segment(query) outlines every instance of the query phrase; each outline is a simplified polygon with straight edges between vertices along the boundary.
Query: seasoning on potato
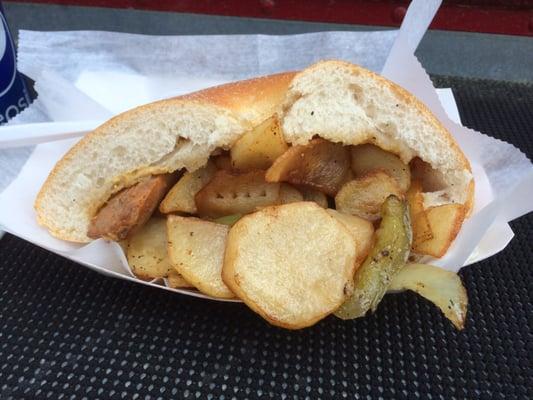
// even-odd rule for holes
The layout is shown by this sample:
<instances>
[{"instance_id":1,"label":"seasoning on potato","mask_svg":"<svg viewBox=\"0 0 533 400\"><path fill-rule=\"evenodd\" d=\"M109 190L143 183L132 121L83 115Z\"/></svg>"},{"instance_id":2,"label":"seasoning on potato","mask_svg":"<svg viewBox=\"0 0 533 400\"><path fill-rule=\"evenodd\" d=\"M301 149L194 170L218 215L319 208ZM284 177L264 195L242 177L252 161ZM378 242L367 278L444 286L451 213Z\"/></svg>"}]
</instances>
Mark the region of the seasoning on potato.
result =
<instances>
[{"instance_id":1,"label":"seasoning on potato","mask_svg":"<svg viewBox=\"0 0 533 400\"><path fill-rule=\"evenodd\" d=\"M168 251L170 263L186 280L200 291L210 296L224 298L231 298L235 296L223 282L221 276L228 226L191 217L185 217L170 215L167 220L168 242Z\"/></svg>"},{"instance_id":2,"label":"seasoning on potato","mask_svg":"<svg viewBox=\"0 0 533 400\"><path fill-rule=\"evenodd\" d=\"M240 219L231 229L228 235L222 275L224 281L235 295L272 324L290 329L297 329L312 325L337 309L352 292L354 271L356 266L357 251L353 236L343 224L339 222L318 205L308 202L299 202L289 204L269 207Z\"/></svg>"},{"instance_id":3,"label":"seasoning on potato","mask_svg":"<svg viewBox=\"0 0 533 400\"><path fill-rule=\"evenodd\" d=\"M152 218L138 231L127 241L126 250L126 256L131 269L134 274L141 279L145 280L149 280L167 277L174 269L170 263L168 256L167 245L166 220L163 218Z\"/></svg>"}]
</instances>

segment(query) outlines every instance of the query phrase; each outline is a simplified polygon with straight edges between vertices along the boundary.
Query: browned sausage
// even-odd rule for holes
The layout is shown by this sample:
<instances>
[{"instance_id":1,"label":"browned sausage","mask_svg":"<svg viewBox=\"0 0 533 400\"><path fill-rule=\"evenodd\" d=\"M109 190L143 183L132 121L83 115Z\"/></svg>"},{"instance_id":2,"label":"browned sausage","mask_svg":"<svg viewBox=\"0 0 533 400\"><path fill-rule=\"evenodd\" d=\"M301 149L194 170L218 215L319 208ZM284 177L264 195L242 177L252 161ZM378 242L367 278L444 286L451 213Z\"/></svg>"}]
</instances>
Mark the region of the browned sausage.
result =
<instances>
[{"instance_id":1,"label":"browned sausage","mask_svg":"<svg viewBox=\"0 0 533 400\"><path fill-rule=\"evenodd\" d=\"M144 224L150 218L154 211L175 182L177 178L176 174L164 174L162 175L152 176L144 180L129 188L123 190L114 196L103 206L92 220L87 234L91 239L104 238L115 241L119 241L127 238L129 234L133 232Z\"/></svg>"}]
</instances>

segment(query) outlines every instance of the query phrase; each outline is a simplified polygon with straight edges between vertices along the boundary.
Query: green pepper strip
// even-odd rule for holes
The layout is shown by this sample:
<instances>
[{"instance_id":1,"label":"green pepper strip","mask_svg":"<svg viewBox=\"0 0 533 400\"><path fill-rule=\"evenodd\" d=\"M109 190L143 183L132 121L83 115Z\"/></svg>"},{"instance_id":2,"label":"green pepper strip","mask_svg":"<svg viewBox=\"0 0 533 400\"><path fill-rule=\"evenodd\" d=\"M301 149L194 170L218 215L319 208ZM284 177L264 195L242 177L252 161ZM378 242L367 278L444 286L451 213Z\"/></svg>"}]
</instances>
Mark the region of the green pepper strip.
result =
<instances>
[{"instance_id":1,"label":"green pepper strip","mask_svg":"<svg viewBox=\"0 0 533 400\"><path fill-rule=\"evenodd\" d=\"M406 204L395 196L391 195L387 198L382 207L382 220L379 228L376 232L376 243L361 267L357 271L354 278L355 285L353 293L334 314L341 319L351 319L362 317L370 310L375 311L386 292L395 274L404 267L410 252L412 236L408 210Z\"/></svg>"}]
</instances>

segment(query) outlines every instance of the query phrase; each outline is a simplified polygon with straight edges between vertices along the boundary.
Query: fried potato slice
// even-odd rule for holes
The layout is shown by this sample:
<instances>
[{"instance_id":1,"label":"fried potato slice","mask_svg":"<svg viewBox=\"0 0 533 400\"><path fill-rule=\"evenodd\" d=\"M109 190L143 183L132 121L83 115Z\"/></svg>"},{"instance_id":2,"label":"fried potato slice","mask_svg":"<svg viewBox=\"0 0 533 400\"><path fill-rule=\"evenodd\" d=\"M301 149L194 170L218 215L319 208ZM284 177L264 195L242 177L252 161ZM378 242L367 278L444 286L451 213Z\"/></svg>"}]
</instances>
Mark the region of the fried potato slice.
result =
<instances>
[{"instance_id":1,"label":"fried potato slice","mask_svg":"<svg viewBox=\"0 0 533 400\"><path fill-rule=\"evenodd\" d=\"M301 192L290 185L285 183L282 183L280 187L280 199L279 203L282 204L286 204L296 202L303 201L303 196Z\"/></svg>"},{"instance_id":2,"label":"fried potato slice","mask_svg":"<svg viewBox=\"0 0 533 400\"><path fill-rule=\"evenodd\" d=\"M274 163L267 171L265 177L268 182L286 182L297 185L305 185L321 191L326 194L334 196L345 181L350 171L350 160L348 150L341 144L337 144L321 139L313 139L306 145L299 145L289 148L286 152L276 159Z\"/></svg>"},{"instance_id":3,"label":"fried potato slice","mask_svg":"<svg viewBox=\"0 0 533 400\"><path fill-rule=\"evenodd\" d=\"M326 211L346 227L352 235L356 243L357 257L356 263L358 267L367 256L372 248L374 241L374 225L369 221L359 217L347 214L344 214L332 209L327 209Z\"/></svg>"},{"instance_id":4,"label":"fried potato slice","mask_svg":"<svg viewBox=\"0 0 533 400\"><path fill-rule=\"evenodd\" d=\"M423 264L408 264L393 277L389 290L395 291L406 290L412 290L436 305L453 324L459 330L463 329L466 318L468 299L466 290L457 274L434 266Z\"/></svg>"},{"instance_id":5,"label":"fried potato slice","mask_svg":"<svg viewBox=\"0 0 533 400\"><path fill-rule=\"evenodd\" d=\"M375 145L371 144L363 144L351 147L351 167L356 177L363 176L372 171L381 170L385 172L397 181L400 190L404 193L409 189L411 181L411 176L409 166L405 164L393 153L386 151Z\"/></svg>"},{"instance_id":6,"label":"fried potato slice","mask_svg":"<svg viewBox=\"0 0 533 400\"><path fill-rule=\"evenodd\" d=\"M175 288L189 288L194 287L184 279L182 275L177 272L178 271L172 270L174 271L170 271L167 277L167 283L168 287Z\"/></svg>"},{"instance_id":7,"label":"fried potato slice","mask_svg":"<svg viewBox=\"0 0 533 400\"><path fill-rule=\"evenodd\" d=\"M168 242L168 251L170 262L177 272L182 275L184 279L195 287L201 292L214 297L225 298L233 298L233 294L223 282L221 276L228 226L206 221L196 218L170 215L167 220Z\"/></svg>"},{"instance_id":8,"label":"fried potato slice","mask_svg":"<svg viewBox=\"0 0 533 400\"><path fill-rule=\"evenodd\" d=\"M216 167L212 162L208 162L205 166L193 172L186 172L171 189L164 198L159 207L160 212L165 214L175 212L183 212L193 214L197 212L197 210L194 197L198 191L212 179L216 171Z\"/></svg>"},{"instance_id":9,"label":"fried potato slice","mask_svg":"<svg viewBox=\"0 0 533 400\"><path fill-rule=\"evenodd\" d=\"M456 237L461 227L466 214L465 207L460 204L448 204L429 208L426 212L433 234L433 238L417 244L412 248L415 253L428 255L439 258L444 255Z\"/></svg>"},{"instance_id":10,"label":"fried potato slice","mask_svg":"<svg viewBox=\"0 0 533 400\"><path fill-rule=\"evenodd\" d=\"M309 201L314 202L323 208L328 208L328 201L326 195L318 190L306 187L301 187L299 189L303 196L303 200L305 201Z\"/></svg>"},{"instance_id":11,"label":"fried potato slice","mask_svg":"<svg viewBox=\"0 0 533 400\"><path fill-rule=\"evenodd\" d=\"M126 251L126 256L129 265L133 273L139 278L144 280L148 280L166 277L174 270L167 255L167 242L166 221L164 218L152 217L145 225L135 232L127 242Z\"/></svg>"},{"instance_id":12,"label":"fried potato slice","mask_svg":"<svg viewBox=\"0 0 533 400\"><path fill-rule=\"evenodd\" d=\"M417 246L421 243L434 237L431 228L428 217L424 208L424 200L422 192L422 186L420 181L413 181L409 189L406 194L406 196L409 206L411 221L413 236L413 247Z\"/></svg>"},{"instance_id":13,"label":"fried potato slice","mask_svg":"<svg viewBox=\"0 0 533 400\"><path fill-rule=\"evenodd\" d=\"M216 172L212 180L196 194L195 199L198 212L202 217L217 218L224 216L235 214L246 214L254 211L261 207L279 203L280 191L280 184L265 182L264 175L264 171L253 171L245 173L230 172L221 170Z\"/></svg>"},{"instance_id":14,"label":"fried potato slice","mask_svg":"<svg viewBox=\"0 0 533 400\"><path fill-rule=\"evenodd\" d=\"M324 209L312 202L299 202L284 205L268 207L262 210L244 217L235 224L229 232L222 274L223 280L233 292L251 308L272 324L290 329L298 329L312 325L338 308L352 291L356 254L356 247L352 236L345 226L327 213Z\"/></svg>"},{"instance_id":15,"label":"fried potato slice","mask_svg":"<svg viewBox=\"0 0 533 400\"><path fill-rule=\"evenodd\" d=\"M278 119L275 117L270 117L251 131L243 135L231 148L231 159L232 167L239 170L244 171L269 168L275 160L289 148L283 137Z\"/></svg>"},{"instance_id":16,"label":"fried potato slice","mask_svg":"<svg viewBox=\"0 0 533 400\"><path fill-rule=\"evenodd\" d=\"M373 171L364 176L346 183L337 194L335 198L336 209L340 212L347 214L354 215L373 221L379 220L381 207L388 196L393 195L401 199L403 195L396 181L386 173L382 171Z\"/></svg>"}]
</instances>

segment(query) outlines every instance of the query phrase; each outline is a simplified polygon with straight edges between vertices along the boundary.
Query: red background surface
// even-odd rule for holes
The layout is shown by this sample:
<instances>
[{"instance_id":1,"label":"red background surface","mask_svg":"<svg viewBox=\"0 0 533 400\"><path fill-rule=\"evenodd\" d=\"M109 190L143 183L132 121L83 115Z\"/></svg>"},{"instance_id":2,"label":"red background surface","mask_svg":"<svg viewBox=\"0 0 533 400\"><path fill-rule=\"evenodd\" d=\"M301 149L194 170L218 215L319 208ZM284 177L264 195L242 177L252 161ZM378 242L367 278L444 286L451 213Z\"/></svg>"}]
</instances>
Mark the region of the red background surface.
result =
<instances>
[{"instance_id":1,"label":"red background surface","mask_svg":"<svg viewBox=\"0 0 533 400\"><path fill-rule=\"evenodd\" d=\"M409 2L398 0L197 0L36 0L12 0L12 2L20 2L121 8L234 16L354 24L392 26L399 26ZM449 0L445 0L431 26L435 29L533 36L533 0Z\"/></svg>"}]
</instances>

